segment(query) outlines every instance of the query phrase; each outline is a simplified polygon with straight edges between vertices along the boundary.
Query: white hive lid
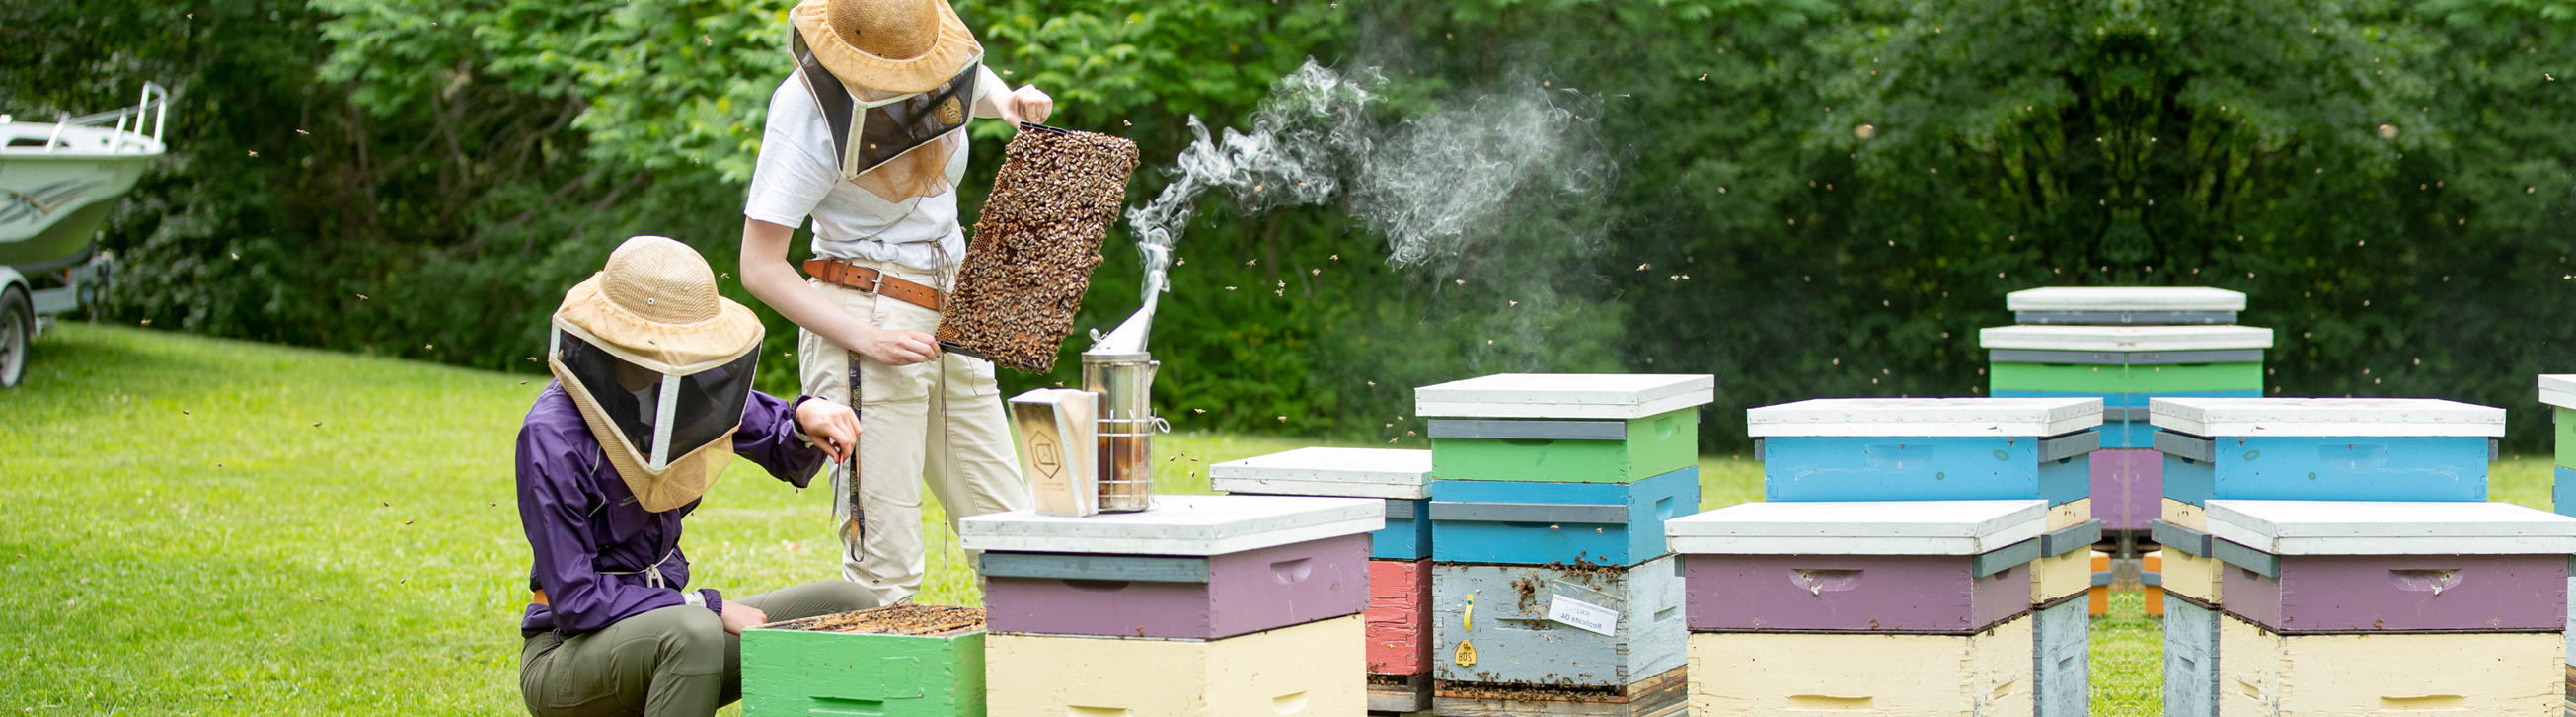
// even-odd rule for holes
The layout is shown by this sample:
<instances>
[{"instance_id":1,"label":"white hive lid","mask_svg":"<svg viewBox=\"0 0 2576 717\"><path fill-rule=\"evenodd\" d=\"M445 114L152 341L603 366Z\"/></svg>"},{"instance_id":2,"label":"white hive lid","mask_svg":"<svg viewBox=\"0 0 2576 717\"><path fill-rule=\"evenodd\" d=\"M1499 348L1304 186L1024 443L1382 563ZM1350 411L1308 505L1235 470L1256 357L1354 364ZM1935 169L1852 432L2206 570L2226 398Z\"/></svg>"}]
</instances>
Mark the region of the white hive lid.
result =
<instances>
[{"instance_id":1,"label":"white hive lid","mask_svg":"<svg viewBox=\"0 0 2576 717\"><path fill-rule=\"evenodd\" d=\"M2040 536L2048 516L2045 500L2023 500L1843 502L1767 502L1745 503L1665 521L1669 549L1685 554L1840 555L1978 555Z\"/></svg>"},{"instance_id":2,"label":"white hive lid","mask_svg":"<svg viewBox=\"0 0 2576 717\"><path fill-rule=\"evenodd\" d=\"M2011 292L2006 295L2007 309L2016 312L2109 312L2132 311L2180 311L2195 312L2244 311L2247 297L2242 292L2206 287L2047 287Z\"/></svg>"},{"instance_id":3,"label":"white hive lid","mask_svg":"<svg viewBox=\"0 0 2576 717\"><path fill-rule=\"evenodd\" d=\"M2538 379L2541 402L2551 406L2566 408L2576 408L2576 375L2540 375Z\"/></svg>"},{"instance_id":4,"label":"white hive lid","mask_svg":"<svg viewBox=\"0 0 2576 717\"><path fill-rule=\"evenodd\" d=\"M2227 325L2094 326L2088 325L2017 325L1980 329L1980 339L1982 348L2108 352L2143 352L2244 349L2263 349L2273 346L2273 331L2267 328Z\"/></svg>"},{"instance_id":5,"label":"white hive lid","mask_svg":"<svg viewBox=\"0 0 2576 717\"><path fill-rule=\"evenodd\" d=\"M2204 437L2281 435L2290 436L2476 436L2499 437L2505 434L2506 409L2435 399L2383 398L2249 398L2151 397L2148 421L2157 427Z\"/></svg>"},{"instance_id":6,"label":"white hive lid","mask_svg":"<svg viewBox=\"0 0 2576 717\"><path fill-rule=\"evenodd\" d=\"M1418 388L1416 392L1416 415L1428 417L1499 418L1634 419L1705 404L1713 401L1714 375L1612 374L1498 374Z\"/></svg>"},{"instance_id":7,"label":"white hive lid","mask_svg":"<svg viewBox=\"0 0 2576 717\"><path fill-rule=\"evenodd\" d=\"M1424 486L1432 465L1431 451L1421 450L1313 447L1216 464L1208 469L1213 489L1239 493L1339 496L1410 499L1425 498Z\"/></svg>"},{"instance_id":8,"label":"white hive lid","mask_svg":"<svg viewBox=\"0 0 2576 717\"><path fill-rule=\"evenodd\" d=\"M981 551L1202 556L1219 555L1377 531L1384 527L1384 500L1336 497L1175 495L1154 497L1151 510L1129 513L1105 513L1084 517L1042 515L1028 509L963 518L958 522L962 548Z\"/></svg>"},{"instance_id":9,"label":"white hive lid","mask_svg":"<svg viewBox=\"0 0 2576 717\"><path fill-rule=\"evenodd\" d=\"M1753 437L1802 436L2054 436L2101 426L2103 412L2102 399L2093 397L2060 397L2052 398L1866 398L1814 399L1747 410L1748 434Z\"/></svg>"},{"instance_id":10,"label":"white hive lid","mask_svg":"<svg viewBox=\"0 0 2576 717\"><path fill-rule=\"evenodd\" d=\"M2292 501L2215 499L2207 501L2206 516L2210 533L2215 537L2276 555L2413 555L2478 554L2551 555L2576 554L2576 518L2499 502Z\"/></svg>"}]
</instances>

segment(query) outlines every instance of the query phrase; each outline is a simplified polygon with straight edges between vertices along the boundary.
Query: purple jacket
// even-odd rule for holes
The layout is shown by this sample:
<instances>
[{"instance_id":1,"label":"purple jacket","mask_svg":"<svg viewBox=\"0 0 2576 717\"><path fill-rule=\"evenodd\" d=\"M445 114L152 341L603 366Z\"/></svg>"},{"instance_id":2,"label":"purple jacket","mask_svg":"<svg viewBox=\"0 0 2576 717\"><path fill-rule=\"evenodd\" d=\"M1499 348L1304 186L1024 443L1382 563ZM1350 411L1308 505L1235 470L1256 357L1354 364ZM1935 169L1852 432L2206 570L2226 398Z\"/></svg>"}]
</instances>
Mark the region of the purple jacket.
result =
<instances>
[{"instance_id":1,"label":"purple jacket","mask_svg":"<svg viewBox=\"0 0 2576 717\"><path fill-rule=\"evenodd\" d=\"M553 631L569 635L597 631L629 616L685 603L682 594L689 580L688 561L678 553L683 518L697 507L697 501L660 513L645 512L605 456L576 406L559 384L549 384L528 413L517 443L517 498L522 524L534 556L529 588L544 590L550 605L529 605L522 623L523 637ZM806 397L792 402L754 391L732 444L737 454L763 467L775 478L803 488L828 457L798 438L793 411ZM659 562L663 587L652 587L645 575L602 575L643 570ZM709 607L721 609L721 597L712 589L704 589Z\"/></svg>"}]
</instances>

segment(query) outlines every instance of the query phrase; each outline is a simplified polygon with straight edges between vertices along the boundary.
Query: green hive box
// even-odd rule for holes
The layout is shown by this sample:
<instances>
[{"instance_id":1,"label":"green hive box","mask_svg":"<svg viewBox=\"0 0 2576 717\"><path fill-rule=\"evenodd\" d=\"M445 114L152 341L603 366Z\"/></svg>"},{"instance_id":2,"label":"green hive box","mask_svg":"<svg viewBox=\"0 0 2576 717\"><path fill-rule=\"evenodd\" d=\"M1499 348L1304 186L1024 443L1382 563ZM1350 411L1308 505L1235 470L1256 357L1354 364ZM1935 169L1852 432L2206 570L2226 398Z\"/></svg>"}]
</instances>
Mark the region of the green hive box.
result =
<instances>
[{"instance_id":1,"label":"green hive box","mask_svg":"<svg viewBox=\"0 0 2576 717\"><path fill-rule=\"evenodd\" d=\"M893 717L981 717L986 714L984 633L982 610L907 605L786 622L744 631L741 637L742 699L744 717L775 717L818 715L863 715ZM857 616L890 614L896 611L936 611L956 617L971 612L972 626L918 635L831 631L817 628L833 620Z\"/></svg>"},{"instance_id":2,"label":"green hive box","mask_svg":"<svg viewBox=\"0 0 2576 717\"><path fill-rule=\"evenodd\" d=\"M2263 390L2263 371L2260 362L2242 363L2140 365L2099 365L1996 362L1990 365L1990 390L2011 390L2162 394L2180 392Z\"/></svg>"},{"instance_id":3,"label":"green hive box","mask_svg":"<svg viewBox=\"0 0 2576 717\"><path fill-rule=\"evenodd\" d=\"M2556 466L2576 469L2576 409L2560 407L2555 409Z\"/></svg>"},{"instance_id":4,"label":"green hive box","mask_svg":"<svg viewBox=\"0 0 2576 717\"><path fill-rule=\"evenodd\" d=\"M1625 423L1624 440L1520 438L1441 438L1438 432L1447 419L1436 419L1432 443L1433 470L1430 477L1439 480L1500 480L1546 482L1628 483L1696 465L1697 408L1692 407L1625 421L1582 421L1595 424ZM1515 421L1493 420L1483 424L1539 425L1573 423L1557 421Z\"/></svg>"}]
</instances>

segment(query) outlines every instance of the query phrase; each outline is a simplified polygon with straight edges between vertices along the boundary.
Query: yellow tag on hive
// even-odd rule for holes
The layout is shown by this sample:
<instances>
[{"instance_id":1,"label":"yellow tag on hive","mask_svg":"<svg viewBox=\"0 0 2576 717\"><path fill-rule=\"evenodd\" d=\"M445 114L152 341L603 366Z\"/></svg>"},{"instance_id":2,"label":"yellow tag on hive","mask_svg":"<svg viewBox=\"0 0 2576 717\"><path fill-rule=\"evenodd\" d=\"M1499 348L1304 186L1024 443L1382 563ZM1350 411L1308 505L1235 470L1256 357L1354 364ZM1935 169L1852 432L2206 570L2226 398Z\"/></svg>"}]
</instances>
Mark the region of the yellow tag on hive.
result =
<instances>
[{"instance_id":1,"label":"yellow tag on hive","mask_svg":"<svg viewBox=\"0 0 2576 717\"><path fill-rule=\"evenodd\" d=\"M1463 612L1462 621L1463 630L1472 631L1472 621L1474 606L1474 594L1472 593L1466 596L1466 604Z\"/></svg>"},{"instance_id":2,"label":"yellow tag on hive","mask_svg":"<svg viewBox=\"0 0 2576 717\"><path fill-rule=\"evenodd\" d=\"M1471 641L1462 640L1455 651L1453 658L1454 663L1460 666L1473 666L1477 661L1477 656Z\"/></svg>"}]
</instances>

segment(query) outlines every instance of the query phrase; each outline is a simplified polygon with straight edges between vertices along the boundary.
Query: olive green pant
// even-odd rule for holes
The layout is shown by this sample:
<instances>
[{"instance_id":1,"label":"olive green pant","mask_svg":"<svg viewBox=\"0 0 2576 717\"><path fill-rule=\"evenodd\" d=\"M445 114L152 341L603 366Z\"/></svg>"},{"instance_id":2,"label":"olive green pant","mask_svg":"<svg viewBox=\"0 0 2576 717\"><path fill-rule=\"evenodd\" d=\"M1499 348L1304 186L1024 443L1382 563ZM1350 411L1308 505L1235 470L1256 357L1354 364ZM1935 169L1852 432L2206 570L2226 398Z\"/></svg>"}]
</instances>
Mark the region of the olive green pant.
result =
<instances>
[{"instance_id":1,"label":"olive green pant","mask_svg":"<svg viewBox=\"0 0 2576 717\"><path fill-rule=\"evenodd\" d=\"M621 620L602 630L570 637L548 632L527 638L522 655L522 695L531 713L540 717L598 717L644 715L651 717L706 717L741 698L740 637L727 634L717 613L702 607L682 605L650 611ZM744 604L760 610L773 622L864 609L878 605L872 592L854 583L830 579L729 600L727 607Z\"/></svg>"}]
</instances>

